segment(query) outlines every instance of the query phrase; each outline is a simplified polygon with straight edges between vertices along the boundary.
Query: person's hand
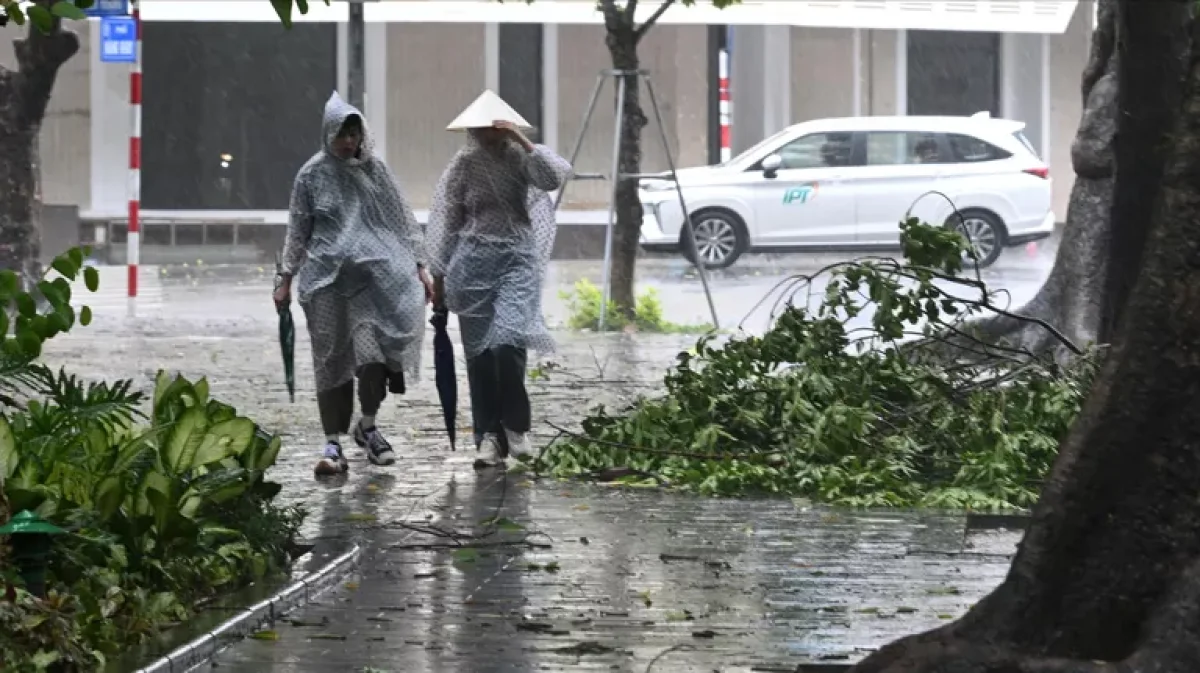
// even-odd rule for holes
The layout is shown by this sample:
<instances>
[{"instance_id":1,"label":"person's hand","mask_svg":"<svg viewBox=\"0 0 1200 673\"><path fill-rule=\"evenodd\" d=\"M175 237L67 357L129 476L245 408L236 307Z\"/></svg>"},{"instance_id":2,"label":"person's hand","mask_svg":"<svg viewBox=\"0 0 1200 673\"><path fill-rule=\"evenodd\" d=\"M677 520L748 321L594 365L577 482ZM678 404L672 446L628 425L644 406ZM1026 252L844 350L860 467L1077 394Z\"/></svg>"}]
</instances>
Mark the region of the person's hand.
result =
<instances>
[{"instance_id":1,"label":"person's hand","mask_svg":"<svg viewBox=\"0 0 1200 673\"><path fill-rule=\"evenodd\" d=\"M507 120L496 120L492 123L494 127L505 132L513 140L519 144L528 151L532 151L533 147L533 143L524 135L519 126L512 122Z\"/></svg>"},{"instance_id":2,"label":"person's hand","mask_svg":"<svg viewBox=\"0 0 1200 673\"><path fill-rule=\"evenodd\" d=\"M273 299L277 305L284 305L290 303L291 297L291 282L292 280L290 276L284 276L280 285L273 293Z\"/></svg>"},{"instance_id":3,"label":"person's hand","mask_svg":"<svg viewBox=\"0 0 1200 673\"><path fill-rule=\"evenodd\" d=\"M427 304L433 302L434 296L434 284L425 268L423 267L418 267L418 277L424 288L425 292L425 300Z\"/></svg>"}]
</instances>

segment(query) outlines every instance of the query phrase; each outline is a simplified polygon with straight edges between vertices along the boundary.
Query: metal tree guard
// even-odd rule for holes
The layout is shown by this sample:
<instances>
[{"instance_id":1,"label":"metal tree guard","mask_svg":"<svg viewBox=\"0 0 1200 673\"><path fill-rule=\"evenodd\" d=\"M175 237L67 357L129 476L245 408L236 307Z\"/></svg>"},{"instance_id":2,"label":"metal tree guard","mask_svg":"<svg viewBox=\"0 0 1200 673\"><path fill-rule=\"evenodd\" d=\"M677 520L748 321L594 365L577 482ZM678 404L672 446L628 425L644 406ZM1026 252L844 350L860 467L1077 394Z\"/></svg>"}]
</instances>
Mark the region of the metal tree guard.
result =
<instances>
[{"instance_id":1,"label":"metal tree guard","mask_svg":"<svg viewBox=\"0 0 1200 673\"><path fill-rule=\"evenodd\" d=\"M601 92L607 79L613 79L616 90L616 108L613 147L612 170L608 176L601 174L576 174L574 179L611 179L612 185L607 215L603 274L599 320L599 328L602 332L606 326L607 308L610 291L610 272L614 229L616 221L616 196L620 181L628 179L639 180L643 178L667 179L673 183L684 219L684 228L693 253L690 260L700 276L715 330L721 327L709 287L706 268L700 260L690 213L677 177L675 161L672 155L655 89L649 71L608 69L598 73L587 108L584 114L580 131L570 156L570 165L575 166L593 116ZM620 174L621 140L623 129L623 110L626 97L629 77L636 77L645 84L669 170L664 174ZM556 195L555 210L561 205L566 189L565 184Z\"/></svg>"}]
</instances>

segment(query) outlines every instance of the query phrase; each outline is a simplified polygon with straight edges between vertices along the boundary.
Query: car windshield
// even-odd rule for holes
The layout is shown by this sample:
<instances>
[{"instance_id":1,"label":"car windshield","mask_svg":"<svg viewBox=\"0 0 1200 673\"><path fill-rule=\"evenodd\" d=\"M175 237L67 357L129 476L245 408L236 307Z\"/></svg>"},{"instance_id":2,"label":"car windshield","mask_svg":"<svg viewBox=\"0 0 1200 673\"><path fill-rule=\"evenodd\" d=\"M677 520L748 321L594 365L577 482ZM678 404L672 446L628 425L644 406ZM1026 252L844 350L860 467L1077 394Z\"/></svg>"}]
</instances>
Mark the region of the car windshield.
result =
<instances>
[{"instance_id":1,"label":"car windshield","mask_svg":"<svg viewBox=\"0 0 1200 673\"><path fill-rule=\"evenodd\" d=\"M763 148L776 143L789 134L790 130L785 128L761 141L728 161L718 164L718 166L728 166L737 163L746 157L759 151Z\"/></svg>"}]
</instances>

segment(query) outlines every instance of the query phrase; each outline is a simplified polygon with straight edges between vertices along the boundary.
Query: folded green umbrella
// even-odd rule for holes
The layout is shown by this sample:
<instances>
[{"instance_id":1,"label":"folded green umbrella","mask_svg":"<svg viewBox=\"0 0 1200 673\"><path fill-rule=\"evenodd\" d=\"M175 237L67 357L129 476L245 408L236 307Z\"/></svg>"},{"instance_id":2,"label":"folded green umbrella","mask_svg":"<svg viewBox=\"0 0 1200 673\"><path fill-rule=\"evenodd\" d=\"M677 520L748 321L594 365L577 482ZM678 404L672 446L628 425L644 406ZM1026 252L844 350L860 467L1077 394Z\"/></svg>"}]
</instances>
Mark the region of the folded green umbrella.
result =
<instances>
[{"instance_id":1,"label":"folded green umbrella","mask_svg":"<svg viewBox=\"0 0 1200 673\"><path fill-rule=\"evenodd\" d=\"M284 373L290 401L295 402L294 356L295 338L295 327L289 301L285 303L275 303L279 318L279 336L284 368ZM277 256L276 265L275 290L279 289L283 282L282 266L281 261Z\"/></svg>"}]
</instances>

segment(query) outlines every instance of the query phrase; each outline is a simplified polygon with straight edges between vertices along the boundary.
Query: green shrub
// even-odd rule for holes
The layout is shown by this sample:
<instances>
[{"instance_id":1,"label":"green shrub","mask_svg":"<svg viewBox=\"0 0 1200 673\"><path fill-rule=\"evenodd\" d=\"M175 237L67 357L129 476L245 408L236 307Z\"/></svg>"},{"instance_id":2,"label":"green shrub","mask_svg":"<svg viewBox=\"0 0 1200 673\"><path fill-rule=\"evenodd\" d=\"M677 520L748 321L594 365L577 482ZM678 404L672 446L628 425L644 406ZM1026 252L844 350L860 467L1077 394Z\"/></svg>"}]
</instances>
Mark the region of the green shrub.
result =
<instances>
[{"instance_id":1,"label":"green shrub","mask_svg":"<svg viewBox=\"0 0 1200 673\"><path fill-rule=\"evenodd\" d=\"M537 467L561 478L629 467L643 475L625 481L644 481L652 473L675 487L710 495L787 494L841 505L992 509L1022 508L1031 505L1089 386L1094 367L1092 356L1078 357L1064 369L1048 359L1004 352L963 353L949 360L927 357L947 330L967 331L964 322L980 312L979 302L952 297L938 283L956 282L990 296L981 281L958 278L967 244L957 233L911 220L901 225L906 262L874 257L833 267L821 307L809 312L806 294L811 278L797 277L789 290L804 298L795 305L788 303L770 330L761 337L739 337L717 347L711 335L701 338L665 378L665 396L640 399L619 414L600 407L582 423L582 434L548 448ZM869 307L875 309L868 327L848 326Z\"/></svg>"},{"instance_id":2,"label":"green shrub","mask_svg":"<svg viewBox=\"0 0 1200 673\"><path fill-rule=\"evenodd\" d=\"M683 325L670 322L664 318L662 304L656 288L649 288L637 296L632 320L627 319L619 306L610 303L607 310L605 330L610 331L620 331L631 328L644 332L663 333L702 333L712 329L712 325ZM580 279L572 291L560 291L560 298L567 302L569 311L568 325L571 329L599 331L600 310L602 299L601 289L586 279Z\"/></svg>"},{"instance_id":3,"label":"green shrub","mask_svg":"<svg viewBox=\"0 0 1200 673\"><path fill-rule=\"evenodd\" d=\"M76 324L69 281L83 275L89 289L95 290L95 271L81 269L82 251L71 251L55 261L54 268L63 278L41 283L35 293L23 292L12 272L0 272L1 322L14 314L13 333L5 335L0 349L0 511L11 513L30 510L70 532L56 538L47 576L48 596L40 600L20 590L15 570L0 562L8 597L0 600L0 667L7 671L94 671L104 659L190 616L199 601L281 573L289 563L288 549L301 524L302 512L273 505L281 486L265 480L265 471L274 464L282 442L222 402L210 399L207 382L160 373L150 401L127 381L85 384L64 372L54 372L37 361L42 343ZM90 311L81 309L78 323L88 324Z\"/></svg>"}]
</instances>

